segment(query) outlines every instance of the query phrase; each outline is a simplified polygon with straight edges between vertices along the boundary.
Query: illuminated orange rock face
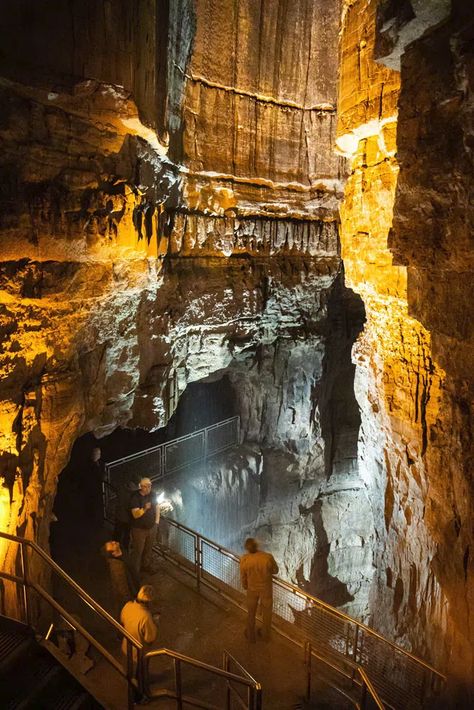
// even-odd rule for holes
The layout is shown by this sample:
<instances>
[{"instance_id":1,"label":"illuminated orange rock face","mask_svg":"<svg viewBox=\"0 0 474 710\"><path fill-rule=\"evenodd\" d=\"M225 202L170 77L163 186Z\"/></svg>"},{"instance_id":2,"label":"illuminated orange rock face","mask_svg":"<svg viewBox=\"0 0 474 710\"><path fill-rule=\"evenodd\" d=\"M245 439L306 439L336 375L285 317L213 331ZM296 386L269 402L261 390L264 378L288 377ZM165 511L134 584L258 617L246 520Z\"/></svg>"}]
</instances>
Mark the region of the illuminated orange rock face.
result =
<instances>
[{"instance_id":1,"label":"illuminated orange rock face","mask_svg":"<svg viewBox=\"0 0 474 710\"><path fill-rule=\"evenodd\" d=\"M293 447L296 440L317 461L325 481L324 444L313 394L321 388L330 290L341 272L337 227L344 161L333 153L337 63L329 50L337 43L338 5L333 3L241 2L235 32L228 29L235 2L170 3L170 20L154 15L161 3L117 1L112 17L109 2L62 3L54 0L40 13L32 13L23 33L16 28L31 3L19 1L3 28L7 78L2 83L2 155L0 296L2 311L2 423L0 442L6 482L13 494L13 504L2 500L2 528L30 536L47 546L51 510L57 481L78 435L90 430L103 435L119 425L152 429L165 425L187 383L235 366L241 379L253 377L261 359L278 358L278 367L265 366L275 380L270 410L267 391L258 392L263 408L277 414L262 427L251 423L258 435ZM370 554L363 547L365 533L358 536L358 548L370 571ZM313 553L306 544L302 567L308 577ZM279 384L293 362L298 363L285 391ZM307 506L308 539L314 537L313 511ZM348 335L339 327L346 352ZM336 530L333 557L338 555ZM280 37L287 26L284 49Z\"/></svg>"},{"instance_id":2,"label":"illuminated orange rock face","mask_svg":"<svg viewBox=\"0 0 474 710\"><path fill-rule=\"evenodd\" d=\"M247 433L266 431L275 447L291 437L312 457L304 474L293 459L294 474L302 483L307 534L302 567L306 579L323 567L354 595L357 575L364 567L362 587L372 587L371 598L353 606L390 637L441 664L448 659L468 678L471 660L472 616L472 321L467 290L472 283L471 212L468 190L472 174L472 66L465 20L439 28L404 52L401 74L373 60L376 1L344 1L337 143L351 165L341 213L341 247L348 284L363 297L368 322L355 347L357 397L362 414L357 507L344 471L338 477L328 468L329 494L314 477L315 451L323 468L326 454L318 411L324 397L308 406L308 399L324 389L328 295L340 269L338 214L347 162L331 150L336 137L336 50L340 4L333 0L292 2L184 0L170 4L170 21L157 21L156 8L167 3L117 1L113 4L87 0L81 3L47 2L19 34L14 23L31 3L16 1L2 24L8 80L2 83L0 227L3 260L0 267L2 400L0 438L3 470L13 495L0 490L0 526L46 543L56 483L75 439L87 430L104 433L119 425L155 428L165 423L187 383L234 366L243 406L259 401L248 415ZM385 31L377 37L377 52L392 66L401 46ZM363 533L354 527L361 521L338 512L358 507L368 521ZM312 550L325 535L327 545L320 566L313 566ZM338 555L350 536L357 539L343 566ZM316 486L321 496L320 530L314 523ZM27 62L39 38L44 39L35 61ZM378 543L366 505L369 491ZM362 561L355 575L351 565L358 553ZM334 337L331 353L336 360L340 343ZM287 528L293 535L296 520L288 515ZM377 573L372 585L372 545ZM345 319L337 311L333 330Z\"/></svg>"},{"instance_id":3,"label":"illuminated orange rock face","mask_svg":"<svg viewBox=\"0 0 474 710\"><path fill-rule=\"evenodd\" d=\"M411 45L402 58L402 75L373 60L376 4L362 1L347 4L343 28L338 144L352 162L341 213L341 247L347 283L363 296L368 322L355 347L357 397L362 413L359 458L360 473L371 491L379 545L376 550L377 582L373 591L373 624L388 636L441 664L466 683L472 678L474 586L472 555L473 516L471 412L473 403L471 315L468 293L472 293L472 247L467 247L467 232L472 229L472 206L466 197L472 178L472 99L472 57L467 50L467 32L457 9L453 21Z\"/></svg>"},{"instance_id":4,"label":"illuminated orange rock face","mask_svg":"<svg viewBox=\"0 0 474 710\"><path fill-rule=\"evenodd\" d=\"M158 207L156 186L146 188L146 173L153 161L159 163L163 180L171 164L159 160L151 145L133 135L127 121L142 130L136 107L125 91L90 81L61 94L7 82L2 89L2 158L0 301L2 344L0 355L1 385L1 423L0 440L3 486L0 508L0 529L30 537L47 547L50 519L58 475L69 459L70 447L83 427L90 428L129 418L131 401L122 394L137 386L141 374L133 369L138 357L136 339L120 339L122 334L134 328L140 293L157 287L160 266L156 263ZM11 569L15 568L16 548L0 541L0 559ZM12 609L15 594L6 584L6 604ZM139 174L143 176L141 191L134 183Z\"/></svg>"}]
</instances>

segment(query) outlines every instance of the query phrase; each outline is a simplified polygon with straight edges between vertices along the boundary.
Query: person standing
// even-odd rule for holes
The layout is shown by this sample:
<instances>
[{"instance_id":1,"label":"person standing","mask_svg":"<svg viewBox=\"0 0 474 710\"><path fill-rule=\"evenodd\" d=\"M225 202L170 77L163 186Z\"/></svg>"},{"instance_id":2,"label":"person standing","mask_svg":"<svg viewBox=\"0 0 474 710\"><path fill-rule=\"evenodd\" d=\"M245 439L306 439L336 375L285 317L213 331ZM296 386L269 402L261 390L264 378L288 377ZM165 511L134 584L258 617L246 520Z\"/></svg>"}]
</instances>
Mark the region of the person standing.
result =
<instances>
[{"instance_id":1,"label":"person standing","mask_svg":"<svg viewBox=\"0 0 474 710\"><path fill-rule=\"evenodd\" d=\"M248 641L255 643L255 619L259 601L261 606L263 621L262 636L265 641L270 640L273 599L273 582L272 577L278 573L278 566L272 554L258 550L256 539L248 538L245 542L246 553L240 559L240 573L242 586L247 591L247 606L248 614L247 618L246 635Z\"/></svg>"},{"instance_id":2,"label":"person standing","mask_svg":"<svg viewBox=\"0 0 474 710\"><path fill-rule=\"evenodd\" d=\"M138 577L126 554L122 550L120 544L115 540L110 540L103 545L102 552L106 560L109 574L110 586L110 594L114 603L114 614L115 618L119 619L121 610L126 602L135 598L138 592L140 585Z\"/></svg>"},{"instance_id":3,"label":"person standing","mask_svg":"<svg viewBox=\"0 0 474 710\"><path fill-rule=\"evenodd\" d=\"M97 535L97 531L102 527L104 519L102 485L105 475L105 468L101 456L101 448L96 446L92 450L86 464L84 474L80 480L82 488L82 497L84 509L84 518L88 521L89 527L89 532L92 539Z\"/></svg>"},{"instance_id":4,"label":"person standing","mask_svg":"<svg viewBox=\"0 0 474 710\"><path fill-rule=\"evenodd\" d=\"M159 614L152 614L152 606L154 599L154 588L150 585L144 585L139 590L135 600L127 602L123 608L120 615L120 621L125 630L143 646L146 653L157 639L158 633L157 623ZM142 703L148 702L149 698L145 695L141 695L139 691L135 689L135 702ZM127 640L124 638L122 642L122 652L124 656L124 662L127 663ZM133 646L132 657L135 665L137 662L137 653ZM140 669L136 669L137 676Z\"/></svg>"},{"instance_id":5,"label":"person standing","mask_svg":"<svg viewBox=\"0 0 474 710\"><path fill-rule=\"evenodd\" d=\"M153 497L152 490L152 481L148 478L142 478L139 484L138 491L132 495L130 500L131 520L130 529L132 545L132 562L138 575L142 569L153 574L152 559L152 548L156 539L157 527L160 516L160 506Z\"/></svg>"},{"instance_id":6,"label":"person standing","mask_svg":"<svg viewBox=\"0 0 474 710\"><path fill-rule=\"evenodd\" d=\"M130 524L131 514L130 505L132 496L137 490L137 486L132 480L119 486L117 493L115 511L114 539L119 542L124 551L128 553L130 541Z\"/></svg>"},{"instance_id":7,"label":"person standing","mask_svg":"<svg viewBox=\"0 0 474 710\"><path fill-rule=\"evenodd\" d=\"M158 616L152 614L152 605L155 597L152 585L144 585L139 590L135 599L126 603L121 611L120 620L125 630L148 650L151 645L156 639L158 635L158 630L155 620ZM126 656L127 644L125 638L122 645L122 651Z\"/></svg>"}]
</instances>

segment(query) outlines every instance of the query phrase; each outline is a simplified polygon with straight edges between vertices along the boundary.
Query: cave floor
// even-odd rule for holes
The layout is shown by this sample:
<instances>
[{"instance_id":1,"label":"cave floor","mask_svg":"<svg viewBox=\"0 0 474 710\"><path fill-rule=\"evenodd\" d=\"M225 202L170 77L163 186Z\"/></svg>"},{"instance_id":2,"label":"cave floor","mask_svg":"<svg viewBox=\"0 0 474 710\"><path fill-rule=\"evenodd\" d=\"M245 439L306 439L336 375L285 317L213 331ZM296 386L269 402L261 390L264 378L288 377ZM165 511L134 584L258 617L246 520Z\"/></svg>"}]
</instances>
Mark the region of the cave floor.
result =
<instances>
[{"instance_id":1,"label":"cave floor","mask_svg":"<svg viewBox=\"0 0 474 710\"><path fill-rule=\"evenodd\" d=\"M324 687L318 688L313 678L313 700L310 706L303 701L306 681L302 650L275 633L269 644L258 640L256 644L249 644L244 636L245 613L211 590L197 590L195 580L161 558L157 558L157 573L142 580L154 586L158 599L157 605L161 613L159 638L155 646L168 648L222 668L222 654L226 648L263 686L263 709L268 710L287 710L299 708L345 708L341 697ZM112 612L104 560L97 551L105 536L103 530L95 540L70 542L55 546L55 558L77 582L106 609ZM88 685L105 707L115 710L126 708L126 688L123 679L92 647L87 653L94 661L94 666L87 674ZM119 641L104 623L84 605L82 609L57 579L54 587L55 597L76 613L85 625L116 658L122 659ZM184 667L182 674L184 693L202 698L217 705L225 698L223 684L208 676L198 678L194 670ZM154 680L152 687L174 687L170 663L162 659L155 659L150 669ZM164 700L151 701L146 707L171 709L176 707L176 701Z\"/></svg>"}]
</instances>

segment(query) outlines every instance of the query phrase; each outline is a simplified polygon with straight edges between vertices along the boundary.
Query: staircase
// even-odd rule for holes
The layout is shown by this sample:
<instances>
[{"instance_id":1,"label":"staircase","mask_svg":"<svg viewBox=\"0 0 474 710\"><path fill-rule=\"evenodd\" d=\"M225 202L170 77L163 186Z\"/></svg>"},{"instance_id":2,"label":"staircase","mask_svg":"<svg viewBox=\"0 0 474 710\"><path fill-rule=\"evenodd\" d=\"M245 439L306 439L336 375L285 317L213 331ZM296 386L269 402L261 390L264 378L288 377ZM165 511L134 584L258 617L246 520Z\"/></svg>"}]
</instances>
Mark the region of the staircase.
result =
<instances>
[{"instance_id":1,"label":"staircase","mask_svg":"<svg viewBox=\"0 0 474 710\"><path fill-rule=\"evenodd\" d=\"M11 619L0 616L0 707L4 710L98 710L103 707L96 701L44 646L38 643L31 628Z\"/></svg>"},{"instance_id":2,"label":"staircase","mask_svg":"<svg viewBox=\"0 0 474 710\"><path fill-rule=\"evenodd\" d=\"M144 693L156 701L170 701L179 709L186 704L211 710L231 710L235 696L242 708L260 710L262 706L262 687L255 678L263 677L270 665L271 672L265 687L270 691L277 671L278 688L267 708L341 708L415 710L431 708L444 687L445 677L426 663L394 645L367 627L283 580L274 577L274 628L277 634L272 646L272 664L268 663L270 649L249 648L241 632L241 622L231 620L229 604L241 607L244 601L239 579L239 557L176 521L164 518L160 537L165 544L157 543L155 550L163 560L198 588L199 595L187 600L184 594L188 584L173 588L172 599L178 603L179 615L167 614L160 626L165 633L166 616L169 623L168 638L175 646L180 623L184 634L197 643L196 649L201 657L203 635L212 629L216 632L208 647L212 657L205 662L189 656L189 640L181 651L164 648L148 651L130 634L34 542L1 532L0 537L18 546L19 576L0 569L0 580L15 584L25 624L0 616L0 710L27 708L38 710L102 707L56 657L56 653L38 642L30 624L41 617L32 613L38 603L67 622L98 654L99 686L92 691L107 690L104 702L109 702L109 691L116 689L120 694L119 709L133 710L135 697ZM69 592L64 606L30 573L40 569L41 562L50 576L53 572ZM208 593L226 601L219 621L217 604L212 603L206 611L203 601ZM156 678L160 658L164 660L174 682L169 686L165 677ZM89 610L84 618L67 610L79 602ZM224 666L219 666L216 654L229 639L231 647L224 652ZM235 658L252 661L254 678ZM279 658L274 652L278 637L287 644ZM127 647L126 665L119 651L121 639ZM212 693L210 698L199 697L203 688ZM281 693L286 693L290 702L280 703ZM305 672L300 650L305 646ZM333 703L329 698L333 691L339 695ZM165 580L160 578L162 596Z\"/></svg>"}]
</instances>

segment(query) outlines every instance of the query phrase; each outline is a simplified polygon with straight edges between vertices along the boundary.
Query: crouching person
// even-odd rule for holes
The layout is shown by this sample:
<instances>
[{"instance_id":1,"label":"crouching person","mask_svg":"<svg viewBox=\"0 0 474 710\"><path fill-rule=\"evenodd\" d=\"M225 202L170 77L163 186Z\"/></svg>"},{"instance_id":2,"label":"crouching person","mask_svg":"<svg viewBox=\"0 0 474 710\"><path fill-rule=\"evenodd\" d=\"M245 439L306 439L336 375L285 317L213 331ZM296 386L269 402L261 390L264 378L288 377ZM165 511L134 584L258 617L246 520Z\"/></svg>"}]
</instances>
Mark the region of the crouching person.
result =
<instances>
[{"instance_id":1,"label":"crouching person","mask_svg":"<svg viewBox=\"0 0 474 710\"><path fill-rule=\"evenodd\" d=\"M140 589L135 600L127 602L122 610L120 618L122 624L126 631L140 643L143 647L144 653L148 651L156 640L158 635L158 629L156 624L157 614L154 615L151 608L154 600L154 588L150 585L144 585ZM124 637L122 644L122 651L125 657L125 665L127 662L127 641ZM136 698L136 702L146 703L149 699L145 696L140 695ZM137 661L137 655L135 649L133 651L133 661L135 666Z\"/></svg>"}]
</instances>

